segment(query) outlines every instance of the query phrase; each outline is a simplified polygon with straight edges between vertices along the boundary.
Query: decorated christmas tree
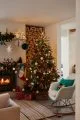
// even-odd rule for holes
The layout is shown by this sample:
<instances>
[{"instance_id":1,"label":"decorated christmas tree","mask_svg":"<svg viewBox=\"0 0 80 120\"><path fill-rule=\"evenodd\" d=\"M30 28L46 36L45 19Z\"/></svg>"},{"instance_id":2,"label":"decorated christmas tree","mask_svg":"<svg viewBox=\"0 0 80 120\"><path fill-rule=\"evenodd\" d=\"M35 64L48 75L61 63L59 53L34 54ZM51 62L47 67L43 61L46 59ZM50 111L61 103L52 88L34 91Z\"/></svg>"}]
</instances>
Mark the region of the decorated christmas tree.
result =
<instances>
[{"instance_id":1,"label":"decorated christmas tree","mask_svg":"<svg viewBox=\"0 0 80 120\"><path fill-rule=\"evenodd\" d=\"M51 82L53 81L57 81L57 80L59 76L57 72L57 70L55 64L54 58L53 58L51 49L49 45L49 42L44 36L40 39L35 41L35 46L34 53L35 51L33 58L30 62L30 66L28 72L28 77L26 78L26 82L24 86L25 91L28 92L33 92L38 93L42 91L47 91L49 88Z\"/></svg>"}]
</instances>

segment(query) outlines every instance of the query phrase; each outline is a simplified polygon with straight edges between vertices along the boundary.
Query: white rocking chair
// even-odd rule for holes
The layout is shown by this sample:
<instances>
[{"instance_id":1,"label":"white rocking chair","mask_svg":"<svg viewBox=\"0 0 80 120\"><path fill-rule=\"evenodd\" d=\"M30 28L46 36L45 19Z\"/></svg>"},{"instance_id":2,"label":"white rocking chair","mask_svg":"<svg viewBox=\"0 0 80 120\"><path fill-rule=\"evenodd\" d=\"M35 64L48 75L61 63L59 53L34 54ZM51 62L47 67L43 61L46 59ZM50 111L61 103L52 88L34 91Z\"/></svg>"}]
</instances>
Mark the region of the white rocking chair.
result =
<instances>
[{"instance_id":1,"label":"white rocking chair","mask_svg":"<svg viewBox=\"0 0 80 120\"><path fill-rule=\"evenodd\" d=\"M75 87L74 83L72 86L66 87L62 87L58 90L56 90L57 86L58 88L59 82L54 82L52 83L51 83L48 93L49 97L53 102L53 106L55 102L57 104L53 107L57 107L57 109L56 115L65 114L67 114L65 113L61 113L57 112L60 110L58 108L65 107L70 107L72 111L72 112L66 113L68 114L74 113L74 110L70 100L72 99Z\"/></svg>"}]
</instances>

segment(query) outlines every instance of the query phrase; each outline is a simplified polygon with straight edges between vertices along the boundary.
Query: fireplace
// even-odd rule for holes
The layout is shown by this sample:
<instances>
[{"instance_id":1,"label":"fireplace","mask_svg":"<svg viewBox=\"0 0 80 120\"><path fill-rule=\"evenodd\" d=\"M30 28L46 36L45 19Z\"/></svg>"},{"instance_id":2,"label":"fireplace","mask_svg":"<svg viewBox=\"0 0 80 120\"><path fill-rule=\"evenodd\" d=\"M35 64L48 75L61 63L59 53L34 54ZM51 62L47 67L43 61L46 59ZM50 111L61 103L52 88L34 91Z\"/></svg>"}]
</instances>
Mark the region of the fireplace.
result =
<instances>
[{"instance_id":1,"label":"fireplace","mask_svg":"<svg viewBox=\"0 0 80 120\"><path fill-rule=\"evenodd\" d=\"M0 92L7 91L12 91L16 86L16 78L14 77L17 77L13 75L11 76L0 76Z\"/></svg>"},{"instance_id":2,"label":"fireplace","mask_svg":"<svg viewBox=\"0 0 80 120\"><path fill-rule=\"evenodd\" d=\"M16 87L17 77L17 71L18 67L17 62L16 62L11 59L6 59L2 62L0 62L0 92L5 91L11 91Z\"/></svg>"}]
</instances>

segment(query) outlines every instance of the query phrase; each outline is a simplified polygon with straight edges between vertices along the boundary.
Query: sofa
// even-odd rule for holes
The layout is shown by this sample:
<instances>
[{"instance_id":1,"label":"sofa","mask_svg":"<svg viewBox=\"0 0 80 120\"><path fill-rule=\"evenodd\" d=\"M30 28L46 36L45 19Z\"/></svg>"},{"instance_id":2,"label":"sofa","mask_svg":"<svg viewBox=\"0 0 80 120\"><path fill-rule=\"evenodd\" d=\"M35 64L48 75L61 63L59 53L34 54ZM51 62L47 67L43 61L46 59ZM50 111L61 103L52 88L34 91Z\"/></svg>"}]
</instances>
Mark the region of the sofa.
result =
<instances>
[{"instance_id":1,"label":"sofa","mask_svg":"<svg viewBox=\"0 0 80 120\"><path fill-rule=\"evenodd\" d=\"M8 93L4 94L0 94L0 120L20 120L20 108L14 101L10 99L10 97ZM6 97L5 98L5 96L6 96Z\"/></svg>"}]
</instances>

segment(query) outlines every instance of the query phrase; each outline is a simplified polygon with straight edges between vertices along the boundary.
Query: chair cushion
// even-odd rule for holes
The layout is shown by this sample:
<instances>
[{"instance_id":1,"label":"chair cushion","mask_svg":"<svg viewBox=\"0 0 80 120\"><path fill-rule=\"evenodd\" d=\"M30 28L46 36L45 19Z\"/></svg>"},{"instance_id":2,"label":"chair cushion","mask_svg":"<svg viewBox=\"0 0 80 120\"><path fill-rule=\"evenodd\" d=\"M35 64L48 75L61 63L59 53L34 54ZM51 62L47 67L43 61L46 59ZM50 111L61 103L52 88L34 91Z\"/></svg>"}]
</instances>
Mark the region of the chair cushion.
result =
<instances>
[{"instance_id":1,"label":"chair cushion","mask_svg":"<svg viewBox=\"0 0 80 120\"><path fill-rule=\"evenodd\" d=\"M10 95L7 93L3 94L0 94L0 109L3 108L4 108L8 107Z\"/></svg>"},{"instance_id":2,"label":"chair cushion","mask_svg":"<svg viewBox=\"0 0 80 120\"><path fill-rule=\"evenodd\" d=\"M74 83L74 79L66 79L62 78L59 83L60 85L64 85L65 87L72 86Z\"/></svg>"}]
</instances>

